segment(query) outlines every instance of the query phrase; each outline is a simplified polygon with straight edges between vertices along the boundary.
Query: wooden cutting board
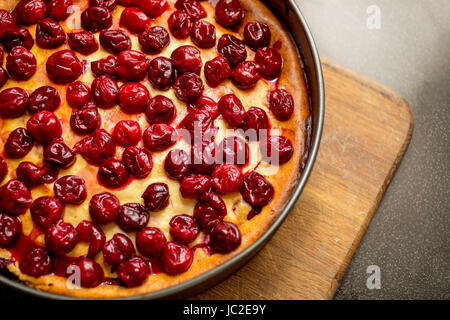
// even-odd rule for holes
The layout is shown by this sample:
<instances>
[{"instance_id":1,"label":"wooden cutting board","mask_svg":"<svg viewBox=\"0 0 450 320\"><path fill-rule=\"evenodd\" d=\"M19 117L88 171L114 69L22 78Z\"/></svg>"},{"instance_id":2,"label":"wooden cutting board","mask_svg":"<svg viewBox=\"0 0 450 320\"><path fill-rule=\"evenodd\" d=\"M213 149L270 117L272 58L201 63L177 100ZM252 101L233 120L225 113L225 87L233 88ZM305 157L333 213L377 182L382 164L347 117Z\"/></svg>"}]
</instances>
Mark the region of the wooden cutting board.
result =
<instances>
[{"instance_id":1,"label":"wooden cutting board","mask_svg":"<svg viewBox=\"0 0 450 320\"><path fill-rule=\"evenodd\" d=\"M345 272L397 168L410 141L413 129L413 118L408 104L395 92L375 82L335 64L326 58L322 58L326 97L325 123L322 141L314 168L307 184L295 207L278 231L262 251L246 265L222 283L195 297L197 299L332 299Z\"/></svg>"}]
</instances>

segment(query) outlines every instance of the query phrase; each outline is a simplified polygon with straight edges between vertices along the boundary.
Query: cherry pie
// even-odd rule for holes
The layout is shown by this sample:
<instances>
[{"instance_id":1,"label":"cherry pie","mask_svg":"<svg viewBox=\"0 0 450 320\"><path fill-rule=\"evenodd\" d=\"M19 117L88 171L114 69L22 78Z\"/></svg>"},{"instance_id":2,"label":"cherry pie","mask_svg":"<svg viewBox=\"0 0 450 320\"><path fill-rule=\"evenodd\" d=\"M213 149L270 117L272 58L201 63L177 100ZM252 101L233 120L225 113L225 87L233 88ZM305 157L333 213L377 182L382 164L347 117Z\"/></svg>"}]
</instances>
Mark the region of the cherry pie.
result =
<instances>
[{"instance_id":1,"label":"cherry pie","mask_svg":"<svg viewBox=\"0 0 450 320\"><path fill-rule=\"evenodd\" d=\"M29 286L54 293L83 297L116 297L147 293L178 284L220 265L246 248L265 232L288 200L302 169L308 132L309 102L306 82L296 48L287 31L269 10L257 0L27 0L0 0L0 265Z\"/></svg>"}]
</instances>

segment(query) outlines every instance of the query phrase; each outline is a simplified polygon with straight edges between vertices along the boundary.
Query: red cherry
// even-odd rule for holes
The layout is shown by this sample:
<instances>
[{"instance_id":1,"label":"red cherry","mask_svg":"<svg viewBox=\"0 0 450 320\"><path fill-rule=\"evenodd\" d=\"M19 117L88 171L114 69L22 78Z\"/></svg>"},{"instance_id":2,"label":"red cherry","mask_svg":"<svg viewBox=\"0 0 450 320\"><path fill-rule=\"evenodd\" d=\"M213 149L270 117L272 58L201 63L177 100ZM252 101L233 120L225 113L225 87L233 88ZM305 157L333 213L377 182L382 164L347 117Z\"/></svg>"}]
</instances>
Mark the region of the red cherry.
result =
<instances>
[{"instance_id":1,"label":"red cherry","mask_svg":"<svg viewBox=\"0 0 450 320\"><path fill-rule=\"evenodd\" d=\"M143 112L147 105L150 99L150 94L148 90L145 86L138 82L129 82L123 84L120 88L118 93L119 103L120 106L123 111L129 113L138 113Z\"/></svg>"},{"instance_id":2,"label":"red cherry","mask_svg":"<svg viewBox=\"0 0 450 320\"><path fill-rule=\"evenodd\" d=\"M26 48L21 46L17 46L12 49L6 59L6 67L9 74L13 79L18 80L26 80L33 76L36 71L37 67L37 63L36 59L33 54Z\"/></svg>"},{"instance_id":3,"label":"red cherry","mask_svg":"<svg viewBox=\"0 0 450 320\"><path fill-rule=\"evenodd\" d=\"M245 121L243 125L243 129L245 132L245 136L251 141L260 139L267 136L270 126L268 118L266 113L263 109L256 107L250 107L247 112L247 116Z\"/></svg>"},{"instance_id":4,"label":"red cherry","mask_svg":"<svg viewBox=\"0 0 450 320\"><path fill-rule=\"evenodd\" d=\"M0 246L4 247L8 246L16 242L22 232L22 225L21 221L18 217L10 216L4 213L0 213Z\"/></svg>"},{"instance_id":5,"label":"red cherry","mask_svg":"<svg viewBox=\"0 0 450 320\"><path fill-rule=\"evenodd\" d=\"M145 109L145 114L146 112L147 119L150 124L159 123L169 123L173 120L175 113L175 107L172 101L168 98L162 95L158 95L153 97L147 105Z\"/></svg>"},{"instance_id":6,"label":"red cherry","mask_svg":"<svg viewBox=\"0 0 450 320\"><path fill-rule=\"evenodd\" d=\"M286 121L290 119L294 111L294 101L292 95L283 89L277 89L270 92L269 101L269 106L270 110L276 118L280 121Z\"/></svg>"},{"instance_id":7,"label":"red cherry","mask_svg":"<svg viewBox=\"0 0 450 320\"><path fill-rule=\"evenodd\" d=\"M109 10L103 7L97 6L91 6L86 9L81 15L81 19L82 27L87 30L95 33L101 30L107 29L111 27L112 23L112 16Z\"/></svg>"},{"instance_id":8,"label":"red cherry","mask_svg":"<svg viewBox=\"0 0 450 320\"><path fill-rule=\"evenodd\" d=\"M133 243L129 238L129 237L124 234L120 233L115 233L112 239L105 243L102 249L104 261L111 265L115 266L119 264L129 258L135 254L135 249Z\"/></svg>"},{"instance_id":9,"label":"red cherry","mask_svg":"<svg viewBox=\"0 0 450 320\"><path fill-rule=\"evenodd\" d=\"M201 96L201 97L190 103L187 107L188 107L188 111L191 112L197 109L205 111L210 114L213 119L217 118L219 114L218 107L218 103L214 101L214 100L210 98L205 96Z\"/></svg>"},{"instance_id":10,"label":"red cherry","mask_svg":"<svg viewBox=\"0 0 450 320\"><path fill-rule=\"evenodd\" d=\"M216 224L222 221L227 214L227 210L226 206L224 202L219 195L213 192L209 192L204 194L194 207L194 216L197 222L203 229L208 230L212 228Z\"/></svg>"},{"instance_id":11,"label":"red cherry","mask_svg":"<svg viewBox=\"0 0 450 320\"><path fill-rule=\"evenodd\" d=\"M36 30L36 41L39 47L46 49L51 49L56 48L60 46L65 43L66 39L66 34L60 24L52 19L46 18L47 19L40 20L37 25Z\"/></svg>"},{"instance_id":12,"label":"red cherry","mask_svg":"<svg viewBox=\"0 0 450 320\"><path fill-rule=\"evenodd\" d=\"M263 47L258 50L255 56L255 60L261 67L261 74L267 78L272 79L278 76L281 71L282 67L282 58L280 54L275 49L267 47Z\"/></svg>"},{"instance_id":13,"label":"red cherry","mask_svg":"<svg viewBox=\"0 0 450 320\"><path fill-rule=\"evenodd\" d=\"M21 116L25 113L27 106L27 102L29 97L27 92L23 89L18 87L9 88L4 90L0 92L0 117L5 118L17 118Z\"/></svg>"},{"instance_id":14,"label":"red cherry","mask_svg":"<svg viewBox=\"0 0 450 320\"><path fill-rule=\"evenodd\" d=\"M193 141L210 140L214 135L216 131L214 125L213 119L210 114L206 110L197 109L187 114L185 118L180 122L180 127L188 131L190 136L190 140Z\"/></svg>"},{"instance_id":15,"label":"red cherry","mask_svg":"<svg viewBox=\"0 0 450 320\"><path fill-rule=\"evenodd\" d=\"M169 274L172 275L178 274L187 271L190 267L193 261L193 254L192 250L188 247L184 245L173 242L167 242L163 250L161 257L161 264L164 271Z\"/></svg>"},{"instance_id":16,"label":"red cherry","mask_svg":"<svg viewBox=\"0 0 450 320\"><path fill-rule=\"evenodd\" d=\"M201 48L211 48L215 46L216 42L216 29L214 25L204 20L196 20L193 25L190 33L192 42L196 45Z\"/></svg>"},{"instance_id":17,"label":"red cherry","mask_svg":"<svg viewBox=\"0 0 450 320\"><path fill-rule=\"evenodd\" d=\"M199 233L199 229L195 221L191 216L185 215L177 215L172 218L169 224L170 226L170 234L173 240L179 243L184 244L188 244L195 240Z\"/></svg>"},{"instance_id":18,"label":"red cherry","mask_svg":"<svg viewBox=\"0 0 450 320\"><path fill-rule=\"evenodd\" d=\"M80 241L89 242L88 255L89 257L93 257L99 253L105 243L106 239L102 229L91 222L92 221L82 220L76 228Z\"/></svg>"},{"instance_id":19,"label":"red cherry","mask_svg":"<svg viewBox=\"0 0 450 320\"><path fill-rule=\"evenodd\" d=\"M188 154L184 150L178 149L173 149L166 156L164 164L164 168L169 176L175 179L180 180L184 178L189 175L191 168L190 158Z\"/></svg>"},{"instance_id":20,"label":"red cherry","mask_svg":"<svg viewBox=\"0 0 450 320\"><path fill-rule=\"evenodd\" d=\"M118 101L119 91L116 81L111 78L107 76L101 76L94 79L91 86L92 96L94 101L97 106L103 109L107 109L112 107L116 105Z\"/></svg>"},{"instance_id":21,"label":"red cherry","mask_svg":"<svg viewBox=\"0 0 450 320\"><path fill-rule=\"evenodd\" d=\"M172 52L171 57L176 68L180 73L192 72L198 74L199 74L202 66L202 62L200 52L197 48L189 45L186 45L179 47Z\"/></svg>"},{"instance_id":22,"label":"red cherry","mask_svg":"<svg viewBox=\"0 0 450 320\"><path fill-rule=\"evenodd\" d=\"M224 194L239 191L243 183L244 178L241 171L239 167L233 164L224 163L217 166L214 171L212 175L213 181L212 183L214 187L219 193Z\"/></svg>"},{"instance_id":23,"label":"red cherry","mask_svg":"<svg viewBox=\"0 0 450 320\"><path fill-rule=\"evenodd\" d=\"M138 122L131 120L122 120L117 123L114 129L113 133L115 142L119 145L123 147L133 146L137 144L141 138L142 134L141 128Z\"/></svg>"},{"instance_id":24,"label":"red cherry","mask_svg":"<svg viewBox=\"0 0 450 320\"><path fill-rule=\"evenodd\" d=\"M6 155L10 158L16 159L24 157L32 148L34 144L34 140L28 131L24 128L17 128L10 133L7 139L4 147Z\"/></svg>"},{"instance_id":25,"label":"red cherry","mask_svg":"<svg viewBox=\"0 0 450 320\"><path fill-rule=\"evenodd\" d=\"M122 281L127 287L133 287L141 285L147 277L150 272L148 265L141 257L133 257L121 263L117 268L117 273L119 277Z\"/></svg>"},{"instance_id":26,"label":"red cherry","mask_svg":"<svg viewBox=\"0 0 450 320\"><path fill-rule=\"evenodd\" d=\"M112 56L108 56L106 57L96 61L91 62L91 69L95 76L99 77L103 75L108 76L115 79L118 75L116 69L118 66L118 61L116 57Z\"/></svg>"},{"instance_id":27,"label":"red cherry","mask_svg":"<svg viewBox=\"0 0 450 320\"><path fill-rule=\"evenodd\" d=\"M37 113L33 114L27 122L27 130L33 137L37 142L44 143L49 141L53 139L61 137L62 133L62 128L60 120L51 112L47 111L42 111Z\"/></svg>"},{"instance_id":28,"label":"red cherry","mask_svg":"<svg viewBox=\"0 0 450 320\"><path fill-rule=\"evenodd\" d=\"M143 50L151 54L155 54L159 53L166 47L167 47L170 42L170 37L166 29L160 26L156 26L149 28L144 31L139 35L138 40L141 45Z\"/></svg>"},{"instance_id":29,"label":"red cherry","mask_svg":"<svg viewBox=\"0 0 450 320\"><path fill-rule=\"evenodd\" d=\"M198 0L177 0L175 4L175 8L181 10L185 11L190 17L192 21L197 21L195 20L206 18L207 14L205 10Z\"/></svg>"},{"instance_id":30,"label":"red cherry","mask_svg":"<svg viewBox=\"0 0 450 320\"><path fill-rule=\"evenodd\" d=\"M55 197L44 196L34 200L30 208L30 212L34 223L45 229L48 228L62 218L64 211L64 204Z\"/></svg>"},{"instance_id":31,"label":"red cherry","mask_svg":"<svg viewBox=\"0 0 450 320\"><path fill-rule=\"evenodd\" d=\"M165 183L153 183L148 186L142 196L145 204L148 210L153 211L158 211L163 209L168 206L169 202L169 196L170 198L168 187Z\"/></svg>"},{"instance_id":32,"label":"red cherry","mask_svg":"<svg viewBox=\"0 0 450 320\"><path fill-rule=\"evenodd\" d=\"M260 48L265 47L269 47L271 39L271 34L269 26L263 23L255 22L250 22L245 25L244 31L244 40L247 45L254 51L256 51Z\"/></svg>"},{"instance_id":33,"label":"red cherry","mask_svg":"<svg viewBox=\"0 0 450 320\"><path fill-rule=\"evenodd\" d=\"M17 23L16 20L10 12L6 10L0 9L0 41L3 41L3 38L5 34L8 30L13 29L17 27Z\"/></svg>"},{"instance_id":34,"label":"red cherry","mask_svg":"<svg viewBox=\"0 0 450 320\"><path fill-rule=\"evenodd\" d=\"M45 243L47 248L54 253L58 255L65 254L69 252L74 248L78 241L78 236L75 228L70 223L66 223L60 220L48 228L45 233Z\"/></svg>"},{"instance_id":35,"label":"red cherry","mask_svg":"<svg viewBox=\"0 0 450 320\"><path fill-rule=\"evenodd\" d=\"M215 11L215 16L218 23L225 27L234 27L240 24L244 16L244 11L241 6L239 0L219 0L216 6Z\"/></svg>"},{"instance_id":36,"label":"red cherry","mask_svg":"<svg viewBox=\"0 0 450 320\"><path fill-rule=\"evenodd\" d=\"M137 1L138 0L118 0L118 3L125 7L135 6Z\"/></svg>"},{"instance_id":37,"label":"red cherry","mask_svg":"<svg viewBox=\"0 0 450 320\"><path fill-rule=\"evenodd\" d=\"M129 7L124 9L121 15L120 20L120 25L126 28L130 31L134 33L140 33L146 30L151 24L151 20L143 11L138 8L134 7Z\"/></svg>"},{"instance_id":38,"label":"red cherry","mask_svg":"<svg viewBox=\"0 0 450 320\"><path fill-rule=\"evenodd\" d=\"M53 188L56 197L61 201L66 204L80 204L86 199L87 195L85 183L84 179L80 178L81 177L71 175L67 175L58 179L55 183Z\"/></svg>"},{"instance_id":39,"label":"red cherry","mask_svg":"<svg viewBox=\"0 0 450 320\"><path fill-rule=\"evenodd\" d=\"M260 174L254 171L253 171L245 175L243 185L241 189L241 194L244 200L251 204L253 206L257 206L261 207L266 205L273 199L274 193L274 189L272 185L268 182L266 178Z\"/></svg>"},{"instance_id":40,"label":"red cherry","mask_svg":"<svg viewBox=\"0 0 450 320\"><path fill-rule=\"evenodd\" d=\"M25 253L20 260L19 265L20 270L25 274L29 275L36 278L50 273L52 269L54 261L47 250L43 248L38 247L30 250Z\"/></svg>"},{"instance_id":41,"label":"red cherry","mask_svg":"<svg viewBox=\"0 0 450 320\"><path fill-rule=\"evenodd\" d=\"M89 288L97 287L103 280L104 275L102 267L94 260L88 257L79 257L76 261L71 264L72 266L76 266L79 271L80 280L80 284L82 287ZM71 276L70 265L67 269L67 276Z\"/></svg>"},{"instance_id":42,"label":"red cherry","mask_svg":"<svg viewBox=\"0 0 450 320\"><path fill-rule=\"evenodd\" d=\"M146 148L151 151L162 151L168 148L176 143L178 136L176 130L172 127L166 124L159 123L152 125L144 131L143 137L143 141Z\"/></svg>"},{"instance_id":43,"label":"red cherry","mask_svg":"<svg viewBox=\"0 0 450 320\"><path fill-rule=\"evenodd\" d=\"M89 210L90 216L94 222L101 225L109 223L113 221L118 217L119 213L120 203L117 197L110 193L103 193L97 194L92 197L89 204Z\"/></svg>"},{"instance_id":44,"label":"red cherry","mask_svg":"<svg viewBox=\"0 0 450 320\"><path fill-rule=\"evenodd\" d=\"M19 46L23 46L29 50L33 47L34 43L33 38L27 28L12 28L5 31L3 38L2 43L7 51L10 52L14 47ZM3 60L1 58L1 63Z\"/></svg>"},{"instance_id":45,"label":"red cherry","mask_svg":"<svg viewBox=\"0 0 450 320\"><path fill-rule=\"evenodd\" d=\"M43 155L45 161L52 165L56 167L64 168L68 168L73 165L76 159L75 154L66 144L57 140L51 140L44 148Z\"/></svg>"},{"instance_id":46,"label":"red cherry","mask_svg":"<svg viewBox=\"0 0 450 320\"><path fill-rule=\"evenodd\" d=\"M0 88L2 88L4 86L8 79L8 75L4 68L2 67L0 67Z\"/></svg>"},{"instance_id":47,"label":"red cherry","mask_svg":"<svg viewBox=\"0 0 450 320\"><path fill-rule=\"evenodd\" d=\"M213 87L217 87L221 83L230 77L231 73L231 68L227 60L221 54L219 56L205 63L204 71L207 82L209 86Z\"/></svg>"},{"instance_id":48,"label":"red cherry","mask_svg":"<svg viewBox=\"0 0 450 320\"><path fill-rule=\"evenodd\" d=\"M8 167L7 163L4 159L4 158L0 156L0 183L1 183L8 173Z\"/></svg>"},{"instance_id":49,"label":"red cherry","mask_svg":"<svg viewBox=\"0 0 450 320\"><path fill-rule=\"evenodd\" d=\"M212 184L211 177L204 175L194 175L196 176L191 176L184 178L181 182L180 187L180 191L183 197L186 198L197 199L201 197L202 195L210 190Z\"/></svg>"},{"instance_id":50,"label":"red cherry","mask_svg":"<svg viewBox=\"0 0 450 320\"><path fill-rule=\"evenodd\" d=\"M248 89L254 87L258 81L261 77L260 71L261 67L257 62L251 61L246 61L241 63L232 70L231 77L234 85L242 89Z\"/></svg>"},{"instance_id":51,"label":"red cherry","mask_svg":"<svg viewBox=\"0 0 450 320\"><path fill-rule=\"evenodd\" d=\"M109 11L113 11L116 8L118 0L89 0L89 5L92 6L98 6L103 7L109 10Z\"/></svg>"},{"instance_id":52,"label":"red cherry","mask_svg":"<svg viewBox=\"0 0 450 320\"><path fill-rule=\"evenodd\" d=\"M73 108L79 109L86 105L89 101L90 102L92 97L90 87L84 83L80 81L75 81L67 86L66 91L66 100L69 105Z\"/></svg>"},{"instance_id":53,"label":"red cherry","mask_svg":"<svg viewBox=\"0 0 450 320\"><path fill-rule=\"evenodd\" d=\"M58 21L62 21L66 19L70 14L70 10L69 7L73 5L73 0L50 0L47 4L46 13L48 17L54 20Z\"/></svg>"},{"instance_id":54,"label":"red cherry","mask_svg":"<svg viewBox=\"0 0 450 320\"><path fill-rule=\"evenodd\" d=\"M236 66L247 59L247 52L243 41L230 34L223 34L219 40L217 46L218 50L229 62L232 66Z\"/></svg>"},{"instance_id":55,"label":"red cherry","mask_svg":"<svg viewBox=\"0 0 450 320\"><path fill-rule=\"evenodd\" d=\"M169 6L167 0L136 0L136 4L145 14L151 18L156 18L162 15L166 10Z\"/></svg>"},{"instance_id":56,"label":"red cherry","mask_svg":"<svg viewBox=\"0 0 450 320\"><path fill-rule=\"evenodd\" d=\"M46 11L46 7L45 3L41 0L28 0L30 1L22 2L18 3L15 10L20 21L24 24L34 24L45 17Z\"/></svg>"},{"instance_id":57,"label":"red cherry","mask_svg":"<svg viewBox=\"0 0 450 320\"><path fill-rule=\"evenodd\" d=\"M192 145L191 149L192 163L192 167L194 172L202 174L211 174L216 166L216 147L217 149L216 143L212 141L202 140L201 142L197 142Z\"/></svg>"},{"instance_id":58,"label":"red cherry","mask_svg":"<svg viewBox=\"0 0 450 320\"><path fill-rule=\"evenodd\" d=\"M79 52L84 55L88 55L98 50L99 46L97 40L91 32L87 31L81 31L79 32L72 32L67 34L68 38L68 43L71 49L75 51Z\"/></svg>"},{"instance_id":59,"label":"red cherry","mask_svg":"<svg viewBox=\"0 0 450 320\"><path fill-rule=\"evenodd\" d=\"M248 163L249 153L249 147L247 143L240 138L235 136L229 136L224 138L219 145L218 150L217 156L219 156L218 163L233 163L239 166L242 166Z\"/></svg>"},{"instance_id":60,"label":"red cherry","mask_svg":"<svg viewBox=\"0 0 450 320\"><path fill-rule=\"evenodd\" d=\"M134 146L130 147L127 147L124 151L122 156L122 160L129 173L135 177L141 179L147 177L150 173L153 167L152 157L149 153L142 149Z\"/></svg>"},{"instance_id":61,"label":"red cherry","mask_svg":"<svg viewBox=\"0 0 450 320\"><path fill-rule=\"evenodd\" d=\"M121 206L119 211L118 224L122 230L127 231L138 231L142 229L147 225L149 218L149 214L144 206L140 204L136 203L128 203Z\"/></svg>"},{"instance_id":62,"label":"red cherry","mask_svg":"<svg viewBox=\"0 0 450 320\"><path fill-rule=\"evenodd\" d=\"M165 57L157 57L150 62L148 71L148 75L149 79L153 85L162 90L166 90L173 84L175 76L175 71L174 66L172 60Z\"/></svg>"},{"instance_id":63,"label":"red cherry","mask_svg":"<svg viewBox=\"0 0 450 320\"><path fill-rule=\"evenodd\" d=\"M69 83L74 81L83 73L83 68L81 62L71 50L62 50L52 54L48 59L46 65L46 70L49 77L53 82L63 84Z\"/></svg>"},{"instance_id":64,"label":"red cherry","mask_svg":"<svg viewBox=\"0 0 450 320\"><path fill-rule=\"evenodd\" d=\"M293 155L294 149L291 140L284 136L269 136L269 137L260 142L260 149L264 160L268 161L269 163L276 164L283 164L289 161Z\"/></svg>"},{"instance_id":65,"label":"red cherry","mask_svg":"<svg viewBox=\"0 0 450 320\"><path fill-rule=\"evenodd\" d=\"M149 62L147 59L146 55L141 52L132 50L125 50L120 53L118 57L118 65L116 71L121 79L126 82L130 81L134 82L138 82L144 79L148 68Z\"/></svg>"},{"instance_id":66,"label":"red cherry","mask_svg":"<svg viewBox=\"0 0 450 320\"><path fill-rule=\"evenodd\" d=\"M199 75L195 73L189 72L184 73L176 79L174 86L175 91L177 96L180 100L190 102L188 101L193 101L197 99L202 96L204 89L203 82Z\"/></svg>"},{"instance_id":67,"label":"red cherry","mask_svg":"<svg viewBox=\"0 0 450 320\"><path fill-rule=\"evenodd\" d=\"M99 168L97 176L101 184L109 188L119 188L123 186L128 182L129 176L127 169L124 164L120 161L114 158L110 158L103 162L103 163Z\"/></svg>"},{"instance_id":68,"label":"red cherry","mask_svg":"<svg viewBox=\"0 0 450 320\"><path fill-rule=\"evenodd\" d=\"M169 29L173 36L178 39L186 39L189 35L191 30L192 24L191 19L188 13L184 11L180 10L175 10L170 16L168 20Z\"/></svg>"},{"instance_id":69,"label":"red cherry","mask_svg":"<svg viewBox=\"0 0 450 320\"><path fill-rule=\"evenodd\" d=\"M210 233L210 245L212 249L216 252L220 253L225 254L229 253L235 250L241 243L241 235L239 229L236 225L231 222L222 222L215 225L212 229Z\"/></svg>"},{"instance_id":70,"label":"red cherry","mask_svg":"<svg viewBox=\"0 0 450 320\"><path fill-rule=\"evenodd\" d=\"M100 127L100 115L97 109L94 105L90 106L89 105L79 110L73 110L70 119L70 123L72 130L79 134L88 134L93 132Z\"/></svg>"},{"instance_id":71,"label":"red cherry","mask_svg":"<svg viewBox=\"0 0 450 320\"><path fill-rule=\"evenodd\" d=\"M16 170L17 179L24 183L29 189L36 186L42 184L41 178L43 177L47 170L44 168L40 168L32 162L24 161L19 164Z\"/></svg>"},{"instance_id":72,"label":"red cherry","mask_svg":"<svg viewBox=\"0 0 450 320\"><path fill-rule=\"evenodd\" d=\"M51 112L56 110L59 106L61 102L61 99L57 90L50 86L44 86L35 90L29 97L27 104L28 111L32 114L42 111L49 111Z\"/></svg>"},{"instance_id":73,"label":"red cherry","mask_svg":"<svg viewBox=\"0 0 450 320\"><path fill-rule=\"evenodd\" d=\"M164 234L160 229L153 227L146 227L138 232L136 235L136 245L139 251L143 256L151 258L159 258L161 254L166 242L166 238Z\"/></svg>"},{"instance_id":74,"label":"red cherry","mask_svg":"<svg viewBox=\"0 0 450 320\"><path fill-rule=\"evenodd\" d=\"M20 215L26 212L30 205L32 200L32 196L30 191L22 182L18 180L13 179L10 180L0 188L0 206L3 212L14 215Z\"/></svg>"},{"instance_id":75,"label":"red cherry","mask_svg":"<svg viewBox=\"0 0 450 320\"><path fill-rule=\"evenodd\" d=\"M131 48L131 42L130 38L124 31L120 30L114 30L108 29L110 30L102 30L99 37L100 43L103 48L108 51L112 53L117 54L123 51Z\"/></svg>"},{"instance_id":76,"label":"red cherry","mask_svg":"<svg viewBox=\"0 0 450 320\"><path fill-rule=\"evenodd\" d=\"M247 114L242 103L239 98L238 98L233 94L229 94L224 96L219 100L218 105L219 111L222 115L225 120L230 126L235 127L239 127L243 125L245 121Z\"/></svg>"}]
</instances>

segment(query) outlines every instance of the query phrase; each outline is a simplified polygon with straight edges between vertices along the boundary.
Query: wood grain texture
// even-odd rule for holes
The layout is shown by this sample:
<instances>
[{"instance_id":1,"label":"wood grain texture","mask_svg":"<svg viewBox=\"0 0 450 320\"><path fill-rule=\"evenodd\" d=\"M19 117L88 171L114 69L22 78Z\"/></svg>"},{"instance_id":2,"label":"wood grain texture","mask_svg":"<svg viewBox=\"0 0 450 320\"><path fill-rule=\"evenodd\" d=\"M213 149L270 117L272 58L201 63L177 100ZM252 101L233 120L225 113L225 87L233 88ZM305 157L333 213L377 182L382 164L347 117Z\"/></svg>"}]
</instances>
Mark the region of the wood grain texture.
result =
<instances>
[{"instance_id":1,"label":"wood grain texture","mask_svg":"<svg viewBox=\"0 0 450 320\"><path fill-rule=\"evenodd\" d=\"M225 281L194 298L199 299L332 299L356 250L409 143L413 129L413 119L409 106L398 94L375 82L337 65L326 58L322 58L326 93L325 125L320 150L310 178L298 202L282 226L263 250L245 266Z\"/></svg>"}]
</instances>

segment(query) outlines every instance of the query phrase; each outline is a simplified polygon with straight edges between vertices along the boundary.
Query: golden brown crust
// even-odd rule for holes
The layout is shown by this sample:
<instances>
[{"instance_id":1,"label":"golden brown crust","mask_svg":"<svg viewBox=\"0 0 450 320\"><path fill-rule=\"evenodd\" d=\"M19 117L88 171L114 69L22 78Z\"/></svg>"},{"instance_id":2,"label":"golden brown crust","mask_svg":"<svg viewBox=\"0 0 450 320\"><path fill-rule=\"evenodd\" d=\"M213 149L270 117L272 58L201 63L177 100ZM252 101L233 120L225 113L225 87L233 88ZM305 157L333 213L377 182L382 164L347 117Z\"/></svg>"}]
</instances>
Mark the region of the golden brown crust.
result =
<instances>
[{"instance_id":1,"label":"golden brown crust","mask_svg":"<svg viewBox=\"0 0 450 320\"><path fill-rule=\"evenodd\" d=\"M243 7L247 12L243 25L249 21L260 21L269 25L272 33L272 44L280 40L281 46L279 51L284 61L283 71L279 81L279 87L287 90L293 95L295 103L295 114L289 121L280 122L271 116L268 110L267 93L269 84L261 80L253 90L243 91L236 88L228 81L222 86L214 90L207 90L204 94L218 97L232 88L247 109L255 104L267 111L273 128L282 128L281 133L291 139L294 144L294 155L288 163L282 165L276 174L270 174L272 168L262 162L256 170L266 176L275 188L275 196L271 203L249 222L245 219L250 209L238 193L224 196L228 211L226 219L235 223L239 226L242 236L242 243L238 249L227 255L216 254L208 256L201 250L196 250L193 266L185 273L175 276L164 274L151 275L140 287L126 288L114 285L103 285L90 289L83 288L75 290L67 287L65 278L51 275L35 278L22 274L15 263L7 268L27 284L38 289L64 295L84 297L109 298L142 294L166 288L193 278L223 263L247 248L267 230L284 206L297 182L301 172L301 164L306 136L305 124L310 112L306 83L295 45L286 29L276 18L271 11L259 1L251 0L240 0ZM167 224L172 215L191 212L182 212L189 208L193 208L195 202L181 198L176 182L171 181L169 187L173 201L169 209L160 213L151 214L149 225ZM43 65L52 51L38 49L36 45L31 49L40 63L32 82L18 83L10 80L4 88L15 86L21 86L31 90L48 83ZM129 195L119 195L121 202L139 202L138 194L150 183L166 178L160 161L166 153L154 157L155 166L149 179L129 185L135 191ZM88 200L92 194L98 193L101 189L91 177L96 175L96 169L90 169L82 158L78 155L76 165L70 171L82 176L87 180ZM86 200L83 205L66 208L64 219L76 225L81 219L89 219ZM23 117L14 121L0 120L0 139L3 143L10 131L16 127L24 125L27 119ZM109 111L102 114L106 121L101 125L108 130L120 119L129 117L118 111ZM27 158L19 161L8 161L9 168L16 168L20 161L27 160L41 161L36 159L42 151L35 147ZM21 216L25 234L29 234L33 227L29 212ZM52 193L52 185L46 185L33 189L33 197ZM66 119L70 118L70 108L65 104L56 111L60 118ZM211 60L216 54L216 48L201 50L203 61ZM69 255L78 256L86 253L87 244L81 242ZM214 23L214 10L208 2L201 2L208 12L208 20ZM175 101L180 117L184 106L171 92L163 92ZM12 9L17 1L0 0L0 8ZM169 56L173 48L186 41L174 41L161 55ZM108 225L105 231L108 240L118 231L117 227ZM159 24L167 27L168 11L152 24ZM64 138L71 146L79 137L67 134L69 130L65 130ZM233 33L217 25L217 38L224 33ZM10 257L9 251L0 248L0 257ZM96 259L106 270L110 269L103 262L100 253ZM63 87L53 84L64 99L65 93ZM86 58L95 60L101 55L101 51ZM122 8L118 8L114 14L116 24ZM152 95L161 93L147 84ZM80 79L89 83L93 80L85 75ZM86 5L87 0L74 0L75 3ZM5 180L13 178L16 172L11 171ZM133 49L140 49L135 39L133 39ZM251 170L257 163L253 163L244 170ZM254 58L254 53L248 50L250 60ZM160 227L168 236L168 228ZM35 240L43 243L42 235ZM145 119L141 118L139 123L146 124ZM34 35L34 25L29 30ZM240 39L244 28L240 28ZM174 211L168 216L168 210ZM251 145L252 150L258 146ZM172 9L174 1L170 1Z\"/></svg>"}]
</instances>

